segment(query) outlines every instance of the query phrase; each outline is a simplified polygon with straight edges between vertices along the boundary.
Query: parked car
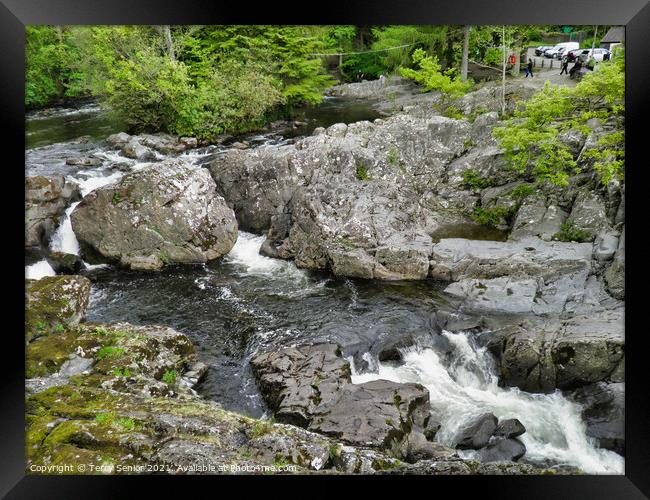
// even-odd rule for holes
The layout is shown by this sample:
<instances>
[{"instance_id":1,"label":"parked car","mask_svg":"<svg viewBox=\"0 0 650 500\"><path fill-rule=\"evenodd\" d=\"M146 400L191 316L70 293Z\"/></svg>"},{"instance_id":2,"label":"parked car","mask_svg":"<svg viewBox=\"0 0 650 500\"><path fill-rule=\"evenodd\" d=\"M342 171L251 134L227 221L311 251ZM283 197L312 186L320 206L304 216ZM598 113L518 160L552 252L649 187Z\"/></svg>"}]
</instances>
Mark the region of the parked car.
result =
<instances>
[{"instance_id":1,"label":"parked car","mask_svg":"<svg viewBox=\"0 0 650 500\"><path fill-rule=\"evenodd\" d=\"M540 46L535 49L535 55L538 56L542 56L546 50L553 48L553 46Z\"/></svg>"},{"instance_id":2,"label":"parked car","mask_svg":"<svg viewBox=\"0 0 650 500\"><path fill-rule=\"evenodd\" d=\"M594 48L592 54L592 49L583 49L579 52L578 57L582 57L582 58L587 60L593 57L597 62L601 62L608 59L608 55L611 60L611 53L608 49L600 48Z\"/></svg>"},{"instance_id":3,"label":"parked car","mask_svg":"<svg viewBox=\"0 0 650 500\"><path fill-rule=\"evenodd\" d=\"M579 42L564 42L556 45L552 48L544 52L544 56L550 58L561 58L557 55L567 50L579 49Z\"/></svg>"}]
</instances>

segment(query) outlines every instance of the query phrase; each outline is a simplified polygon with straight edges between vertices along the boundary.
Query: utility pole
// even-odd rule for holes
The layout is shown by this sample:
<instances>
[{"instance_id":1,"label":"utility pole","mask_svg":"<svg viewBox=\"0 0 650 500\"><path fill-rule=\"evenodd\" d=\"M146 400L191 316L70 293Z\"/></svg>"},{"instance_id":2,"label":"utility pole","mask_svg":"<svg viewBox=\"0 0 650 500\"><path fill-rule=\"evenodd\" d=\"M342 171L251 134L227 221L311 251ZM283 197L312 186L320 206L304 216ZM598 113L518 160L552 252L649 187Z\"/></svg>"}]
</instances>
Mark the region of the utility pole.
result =
<instances>
[{"instance_id":1,"label":"utility pole","mask_svg":"<svg viewBox=\"0 0 650 500\"><path fill-rule=\"evenodd\" d=\"M461 81L466 81L468 73L468 60L469 38L471 26L465 24L464 29L464 36L462 57L461 64Z\"/></svg>"},{"instance_id":2,"label":"utility pole","mask_svg":"<svg viewBox=\"0 0 650 500\"><path fill-rule=\"evenodd\" d=\"M505 95L506 68L506 52L505 29L505 25L502 25L502 50L503 54L502 77L502 118L505 117L506 106Z\"/></svg>"}]
</instances>

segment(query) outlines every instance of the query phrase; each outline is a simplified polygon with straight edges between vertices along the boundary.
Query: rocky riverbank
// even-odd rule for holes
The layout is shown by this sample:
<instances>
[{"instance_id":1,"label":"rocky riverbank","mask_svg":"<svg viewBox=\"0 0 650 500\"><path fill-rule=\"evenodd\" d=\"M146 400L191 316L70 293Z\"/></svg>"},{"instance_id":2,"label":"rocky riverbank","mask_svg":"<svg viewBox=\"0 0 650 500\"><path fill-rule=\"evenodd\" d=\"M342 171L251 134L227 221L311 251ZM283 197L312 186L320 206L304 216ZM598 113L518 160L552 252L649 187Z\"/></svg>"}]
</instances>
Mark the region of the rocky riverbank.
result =
<instances>
[{"instance_id":1,"label":"rocky riverbank","mask_svg":"<svg viewBox=\"0 0 650 500\"><path fill-rule=\"evenodd\" d=\"M491 455L486 462L460 459L455 450L432 442L436 427L427 415L428 393L424 388L405 384L375 383L356 385L349 383L349 368L332 346L308 348L309 359L319 364L310 383L318 387L326 407L333 408L329 397L341 382L346 386L336 409L306 431L294 425L254 419L224 410L217 403L203 399L193 389L208 368L197 360L192 344L184 334L163 326L137 326L126 323L102 324L82 322L89 285L84 277L70 276L27 281L27 310L32 320L27 329L27 458L29 471L57 473L57 467L73 463L87 466L71 473L140 473L163 472L177 474L200 473L308 473L315 471L333 473L504 474L550 474L572 472L561 468L540 469L533 466L500 461L504 454ZM260 376L276 391L283 408L294 404L296 411L277 410L278 421L305 422L293 416L300 407L319 403L297 396L295 402L278 394L287 390L286 381L274 381L272 372ZM355 428L351 407L366 411L363 428ZM491 431L509 441L507 422ZM71 300L70 310L56 311L51 304ZM304 356L305 349L278 355L276 367L283 356ZM264 371L265 359L263 355L254 363ZM415 421L424 428L422 432L410 429ZM336 419L351 420L342 429L334 430L342 421ZM369 400L383 406L377 413ZM289 379L289 385L304 383ZM78 300L80 293L86 300Z\"/></svg>"}]
</instances>

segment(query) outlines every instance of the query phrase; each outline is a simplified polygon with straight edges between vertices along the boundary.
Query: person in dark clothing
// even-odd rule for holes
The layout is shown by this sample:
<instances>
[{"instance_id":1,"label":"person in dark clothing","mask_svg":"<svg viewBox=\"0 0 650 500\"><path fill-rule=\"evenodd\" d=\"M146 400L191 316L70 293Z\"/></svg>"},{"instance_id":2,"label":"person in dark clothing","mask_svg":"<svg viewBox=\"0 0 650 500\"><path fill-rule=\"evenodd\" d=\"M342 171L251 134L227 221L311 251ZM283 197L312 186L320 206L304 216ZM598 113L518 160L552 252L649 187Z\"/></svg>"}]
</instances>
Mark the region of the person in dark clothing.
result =
<instances>
[{"instance_id":1,"label":"person in dark clothing","mask_svg":"<svg viewBox=\"0 0 650 500\"><path fill-rule=\"evenodd\" d=\"M563 60L562 69L560 75L565 74L569 75L568 74L568 66L569 62L567 57L566 59Z\"/></svg>"},{"instance_id":2,"label":"person in dark clothing","mask_svg":"<svg viewBox=\"0 0 650 500\"><path fill-rule=\"evenodd\" d=\"M526 73L525 77L531 76L531 79L534 75L533 74L533 64L532 60L529 60L529 61L526 68Z\"/></svg>"},{"instance_id":3,"label":"person in dark clothing","mask_svg":"<svg viewBox=\"0 0 650 500\"><path fill-rule=\"evenodd\" d=\"M576 61L576 62L572 68L569 72L570 79L571 78L573 78L576 72L577 72L581 69L582 65L582 62L580 58L579 57Z\"/></svg>"}]
</instances>

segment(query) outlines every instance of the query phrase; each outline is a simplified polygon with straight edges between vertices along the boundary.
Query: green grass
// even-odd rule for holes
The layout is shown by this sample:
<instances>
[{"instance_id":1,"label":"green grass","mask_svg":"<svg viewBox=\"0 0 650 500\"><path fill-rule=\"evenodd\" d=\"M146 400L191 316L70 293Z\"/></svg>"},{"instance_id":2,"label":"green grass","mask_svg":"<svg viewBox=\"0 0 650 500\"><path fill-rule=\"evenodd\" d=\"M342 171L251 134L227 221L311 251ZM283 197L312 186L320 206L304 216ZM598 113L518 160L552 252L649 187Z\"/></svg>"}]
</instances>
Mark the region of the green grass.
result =
<instances>
[{"instance_id":1,"label":"green grass","mask_svg":"<svg viewBox=\"0 0 650 500\"><path fill-rule=\"evenodd\" d=\"M462 177L463 181L463 185L467 188L474 189L484 189L493 186L494 183L492 179L485 177L480 176L475 170L470 169L463 172Z\"/></svg>"},{"instance_id":2,"label":"green grass","mask_svg":"<svg viewBox=\"0 0 650 500\"><path fill-rule=\"evenodd\" d=\"M110 346L103 347L97 352L96 357L97 360L102 360L108 357L112 358L119 357L123 355L126 350L122 347Z\"/></svg>"},{"instance_id":3,"label":"green grass","mask_svg":"<svg viewBox=\"0 0 650 500\"><path fill-rule=\"evenodd\" d=\"M510 197L515 200L520 201L533 194L536 188L534 184L523 184L516 187L510 192Z\"/></svg>"},{"instance_id":4,"label":"green grass","mask_svg":"<svg viewBox=\"0 0 650 500\"><path fill-rule=\"evenodd\" d=\"M112 198L112 204L114 205L118 204L121 200L121 195L118 193L120 192L115 192Z\"/></svg>"},{"instance_id":5,"label":"green grass","mask_svg":"<svg viewBox=\"0 0 650 500\"><path fill-rule=\"evenodd\" d=\"M368 173L367 168L365 165L361 164L357 164L356 171L356 178L359 180L363 181L367 181L372 180L372 178Z\"/></svg>"},{"instance_id":6,"label":"green grass","mask_svg":"<svg viewBox=\"0 0 650 500\"><path fill-rule=\"evenodd\" d=\"M487 208L479 207L475 207L471 218L476 222L480 224L492 227L496 227L501 223L502 219L509 219L514 213L514 207L510 208L500 207Z\"/></svg>"},{"instance_id":7,"label":"green grass","mask_svg":"<svg viewBox=\"0 0 650 500\"><path fill-rule=\"evenodd\" d=\"M394 148L393 148L389 151L387 159L389 164L392 165L396 165L397 163L398 151Z\"/></svg>"}]
</instances>

